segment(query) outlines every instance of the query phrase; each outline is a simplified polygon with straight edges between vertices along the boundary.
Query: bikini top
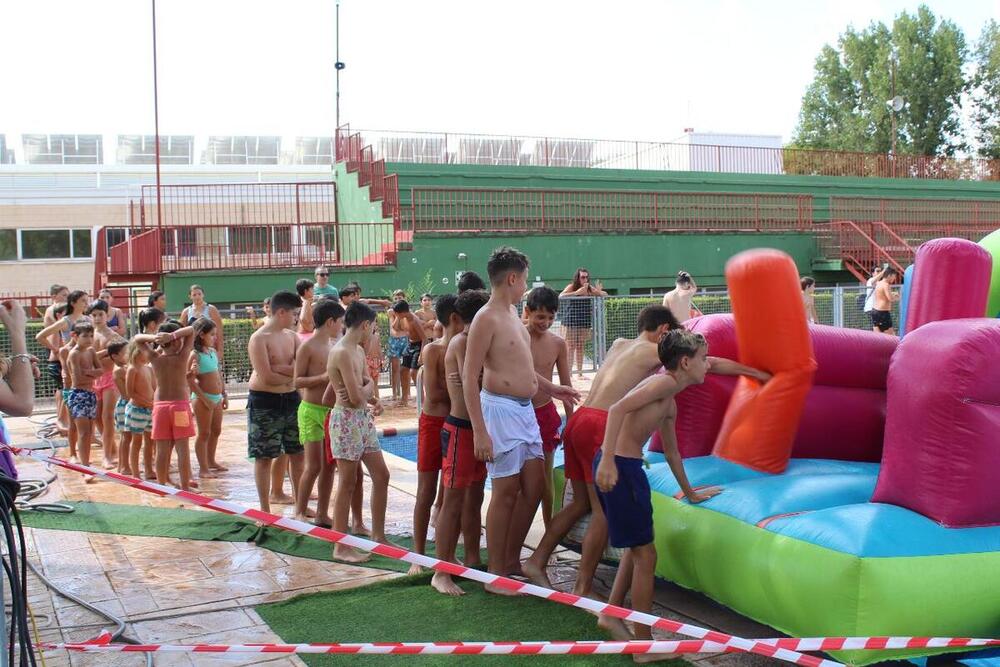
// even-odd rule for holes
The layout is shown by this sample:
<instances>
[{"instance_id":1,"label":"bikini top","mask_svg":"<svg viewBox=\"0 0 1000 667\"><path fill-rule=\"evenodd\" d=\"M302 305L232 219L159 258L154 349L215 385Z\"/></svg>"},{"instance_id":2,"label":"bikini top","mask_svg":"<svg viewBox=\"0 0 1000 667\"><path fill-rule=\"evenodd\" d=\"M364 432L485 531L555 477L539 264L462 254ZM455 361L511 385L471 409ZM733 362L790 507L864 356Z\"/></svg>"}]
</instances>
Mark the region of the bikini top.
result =
<instances>
[{"instance_id":1,"label":"bikini top","mask_svg":"<svg viewBox=\"0 0 1000 667\"><path fill-rule=\"evenodd\" d=\"M198 352L198 374L204 374L218 371L219 367L217 353L215 349L211 349L206 352Z\"/></svg>"},{"instance_id":2,"label":"bikini top","mask_svg":"<svg viewBox=\"0 0 1000 667\"><path fill-rule=\"evenodd\" d=\"M68 325L65 331L60 331L59 334L63 343L64 344L68 343L71 337L72 331L75 324L80 318L72 319L68 316L64 316L63 318L67 323Z\"/></svg>"},{"instance_id":3,"label":"bikini top","mask_svg":"<svg viewBox=\"0 0 1000 667\"><path fill-rule=\"evenodd\" d=\"M107 323L108 327L113 329L113 328L117 327L119 323L119 319L118 314L119 312L116 308L114 317L108 320Z\"/></svg>"}]
</instances>

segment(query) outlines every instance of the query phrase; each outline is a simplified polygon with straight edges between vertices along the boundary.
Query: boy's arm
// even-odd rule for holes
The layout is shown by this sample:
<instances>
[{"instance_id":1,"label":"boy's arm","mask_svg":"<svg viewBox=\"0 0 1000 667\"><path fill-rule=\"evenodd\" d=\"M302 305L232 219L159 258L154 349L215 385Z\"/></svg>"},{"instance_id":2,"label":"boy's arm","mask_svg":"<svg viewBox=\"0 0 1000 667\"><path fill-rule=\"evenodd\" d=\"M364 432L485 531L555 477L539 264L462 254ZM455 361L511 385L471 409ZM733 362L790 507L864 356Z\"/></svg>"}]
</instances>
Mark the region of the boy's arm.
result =
<instances>
[{"instance_id":1,"label":"boy's arm","mask_svg":"<svg viewBox=\"0 0 1000 667\"><path fill-rule=\"evenodd\" d=\"M104 373L103 369L99 364L97 354L97 352L92 348L87 351L91 353L86 355L89 362L90 369L82 369L85 375L96 378L101 377Z\"/></svg>"},{"instance_id":2,"label":"boy's arm","mask_svg":"<svg viewBox=\"0 0 1000 667\"><path fill-rule=\"evenodd\" d=\"M574 404L579 401L581 396L579 392L572 387L562 384L562 378L560 378L560 384L556 384L541 374L536 371L535 374L539 390L555 399Z\"/></svg>"},{"instance_id":3,"label":"boy's arm","mask_svg":"<svg viewBox=\"0 0 1000 667\"><path fill-rule=\"evenodd\" d=\"M675 424L675 415L664 416L660 426L659 431L663 445L663 451L667 462L682 491L689 502L693 504L702 502L722 492L721 487L712 487L696 492L691 486L687 478L682 458L679 452L676 439Z\"/></svg>"},{"instance_id":4,"label":"boy's arm","mask_svg":"<svg viewBox=\"0 0 1000 667\"><path fill-rule=\"evenodd\" d=\"M443 367L444 355L439 346L437 344L426 347L425 369L423 386L427 402L448 403L450 399L446 385L440 381L444 376Z\"/></svg>"},{"instance_id":5,"label":"boy's arm","mask_svg":"<svg viewBox=\"0 0 1000 667\"><path fill-rule=\"evenodd\" d=\"M559 350L556 362L560 385L566 386L572 388L571 375L571 370L568 358L568 347L566 341L562 339L558 339ZM574 402L569 400L563 400L565 414L567 421L572 414L574 407Z\"/></svg>"},{"instance_id":6,"label":"boy's arm","mask_svg":"<svg viewBox=\"0 0 1000 667\"><path fill-rule=\"evenodd\" d=\"M483 317L477 315L474 319L467 335L465 357L462 367L462 377L463 393L469 418L473 426L475 455L478 460L493 461L493 443L486 429L481 406L479 377L483 370L486 356L492 340L492 323Z\"/></svg>"},{"instance_id":7,"label":"boy's arm","mask_svg":"<svg viewBox=\"0 0 1000 667\"><path fill-rule=\"evenodd\" d=\"M709 372L719 375L744 375L752 378L764 384L770 380L772 376L770 373L745 365L730 359L719 357L708 357L710 368Z\"/></svg>"},{"instance_id":8,"label":"boy's arm","mask_svg":"<svg viewBox=\"0 0 1000 667\"><path fill-rule=\"evenodd\" d=\"M336 353L336 357L332 358L332 363L335 363L340 373L350 406L353 408L361 408L365 406L370 396L370 390L366 392L363 385L363 379L359 378L356 373L353 361L349 358L343 359L343 353Z\"/></svg>"},{"instance_id":9,"label":"boy's arm","mask_svg":"<svg viewBox=\"0 0 1000 667\"><path fill-rule=\"evenodd\" d=\"M295 388L308 388L322 386L330 381L325 369L321 374L312 376L306 375L308 371L310 359L309 354L305 354L300 352L296 355L294 367L294 379L293 383Z\"/></svg>"},{"instance_id":10,"label":"boy's arm","mask_svg":"<svg viewBox=\"0 0 1000 667\"><path fill-rule=\"evenodd\" d=\"M271 367L266 345L261 337L255 334L250 338L248 346L248 351L252 369L260 378L264 383L272 385L279 385L286 384L292 377L274 371Z\"/></svg>"},{"instance_id":11,"label":"boy's arm","mask_svg":"<svg viewBox=\"0 0 1000 667\"><path fill-rule=\"evenodd\" d=\"M600 490L608 492L617 484L617 467L614 460L617 448L617 441L626 415L663 398L676 387L676 383L670 376L655 376L644 381L609 408L604 438L601 449L602 457L596 472L595 481Z\"/></svg>"}]
</instances>

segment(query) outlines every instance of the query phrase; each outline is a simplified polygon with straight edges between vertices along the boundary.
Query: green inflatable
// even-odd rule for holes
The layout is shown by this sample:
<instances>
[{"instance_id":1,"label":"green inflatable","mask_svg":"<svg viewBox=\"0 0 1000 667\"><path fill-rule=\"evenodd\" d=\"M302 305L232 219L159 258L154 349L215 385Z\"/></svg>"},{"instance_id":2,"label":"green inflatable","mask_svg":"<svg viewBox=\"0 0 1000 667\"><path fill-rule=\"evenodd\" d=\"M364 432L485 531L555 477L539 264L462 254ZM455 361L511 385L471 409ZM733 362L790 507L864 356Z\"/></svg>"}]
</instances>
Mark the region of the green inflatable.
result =
<instances>
[{"instance_id":1,"label":"green inflatable","mask_svg":"<svg viewBox=\"0 0 1000 667\"><path fill-rule=\"evenodd\" d=\"M979 243L993 258L993 267L987 309L985 316L991 318L1000 317L1000 230L996 230L982 239Z\"/></svg>"}]
</instances>

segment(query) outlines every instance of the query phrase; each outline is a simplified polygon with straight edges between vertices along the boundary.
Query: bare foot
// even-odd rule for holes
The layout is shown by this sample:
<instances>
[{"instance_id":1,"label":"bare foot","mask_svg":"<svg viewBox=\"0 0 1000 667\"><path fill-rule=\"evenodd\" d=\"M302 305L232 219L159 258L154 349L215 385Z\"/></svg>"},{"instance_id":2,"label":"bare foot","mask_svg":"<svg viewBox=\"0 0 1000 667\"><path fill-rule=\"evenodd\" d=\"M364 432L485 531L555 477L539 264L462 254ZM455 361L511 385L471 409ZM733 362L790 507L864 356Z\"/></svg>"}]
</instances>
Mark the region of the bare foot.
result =
<instances>
[{"instance_id":1,"label":"bare foot","mask_svg":"<svg viewBox=\"0 0 1000 667\"><path fill-rule=\"evenodd\" d=\"M112 461L108 459L104 459L102 462L102 467L106 470L113 470L118 465Z\"/></svg>"},{"instance_id":2,"label":"bare foot","mask_svg":"<svg viewBox=\"0 0 1000 667\"><path fill-rule=\"evenodd\" d=\"M504 596L516 597L521 595L521 593L504 588L498 587L491 584L484 584L484 590L488 593Z\"/></svg>"},{"instance_id":3,"label":"bare foot","mask_svg":"<svg viewBox=\"0 0 1000 667\"><path fill-rule=\"evenodd\" d=\"M630 641L634 638L628 628L622 620L616 617L600 614L598 618L597 624L599 628L609 633L614 641Z\"/></svg>"},{"instance_id":4,"label":"bare foot","mask_svg":"<svg viewBox=\"0 0 1000 667\"><path fill-rule=\"evenodd\" d=\"M637 654L633 654L633 661L638 664L645 664L674 659L676 654L664 653L639 653Z\"/></svg>"},{"instance_id":5,"label":"bare foot","mask_svg":"<svg viewBox=\"0 0 1000 667\"><path fill-rule=\"evenodd\" d=\"M470 568L476 569L481 568L483 564L480 558L476 558L465 557L461 561L464 566Z\"/></svg>"},{"instance_id":6,"label":"bare foot","mask_svg":"<svg viewBox=\"0 0 1000 667\"><path fill-rule=\"evenodd\" d=\"M98 479L97 477L92 475L89 475L85 477L84 482L86 484L92 484L97 483Z\"/></svg>"},{"instance_id":7,"label":"bare foot","mask_svg":"<svg viewBox=\"0 0 1000 667\"><path fill-rule=\"evenodd\" d=\"M424 568L417 564L411 564L409 569L407 573L408 576L418 575L424 572Z\"/></svg>"},{"instance_id":8,"label":"bare foot","mask_svg":"<svg viewBox=\"0 0 1000 667\"><path fill-rule=\"evenodd\" d=\"M126 468L124 468L119 470L119 474L130 477L134 476L130 469Z\"/></svg>"},{"instance_id":9,"label":"bare foot","mask_svg":"<svg viewBox=\"0 0 1000 667\"><path fill-rule=\"evenodd\" d=\"M199 486L198 482L194 479L190 479L189 482L189 487L194 488L198 488ZM187 488L186 488L183 490L191 490Z\"/></svg>"},{"instance_id":10,"label":"bare foot","mask_svg":"<svg viewBox=\"0 0 1000 667\"><path fill-rule=\"evenodd\" d=\"M199 469L199 473L198 477L201 479L213 479L218 476L209 468L205 468L203 469Z\"/></svg>"},{"instance_id":11,"label":"bare foot","mask_svg":"<svg viewBox=\"0 0 1000 667\"><path fill-rule=\"evenodd\" d=\"M307 506L306 510L305 511L305 516L308 518L314 518L316 515L316 511L312 509Z\"/></svg>"},{"instance_id":12,"label":"bare foot","mask_svg":"<svg viewBox=\"0 0 1000 667\"><path fill-rule=\"evenodd\" d=\"M363 524L357 524L351 528L351 533L355 535L371 537L371 531Z\"/></svg>"},{"instance_id":13,"label":"bare foot","mask_svg":"<svg viewBox=\"0 0 1000 667\"><path fill-rule=\"evenodd\" d=\"M214 462L209 465L210 469L220 472L226 472L230 469L222 465Z\"/></svg>"},{"instance_id":14,"label":"bare foot","mask_svg":"<svg viewBox=\"0 0 1000 667\"><path fill-rule=\"evenodd\" d=\"M375 542L387 544L389 544L389 543L385 535L384 534L380 536L370 536L370 539Z\"/></svg>"},{"instance_id":15,"label":"bare foot","mask_svg":"<svg viewBox=\"0 0 1000 667\"><path fill-rule=\"evenodd\" d=\"M333 556L334 560L350 563L361 563L366 562L371 559L371 554L354 549L353 547L338 544L334 546Z\"/></svg>"},{"instance_id":16,"label":"bare foot","mask_svg":"<svg viewBox=\"0 0 1000 667\"><path fill-rule=\"evenodd\" d=\"M282 491L278 493L271 493L268 499L272 502L283 504L289 504L295 501L293 498L283 493Z\"/></svg>"},{"instance_id":17,"label":"bare foot","mask_svg":"<svg viewBox=\"0 0 1000 667\"><path fill-rule=\"evenodd\" d=\"M79 464L80 462L76 454L71 454L69 460L70 463Z\"/></svg>"},{"instance_id":18,"label":"bare foot","mask_svg":"<svg viewBox=\"0 0 1000 667\"><path fill-rule=\"evenodd\" d=\"M449 574L440 572L436 572L433 576L431 582L431 586L437 591L445 595L454 596L460 596L466 593L454 582Z\"/></svg>"},{"instance_id":19,"label":"bare foot","mask_svg":"<svg viewBox=\"0 0 1000 667\"><path fill-rule=\"evenodd\" d=\"M150 481L155 481L156 477L155 473L151 473L147 472L145 475L145 480Z\"/></svg>"},{"instance_id":20,"label":"bare foot","mask_svg":"<svg viewBox=\"0 0 1000 667\"><path fill-rule=\"evenodd\" d=\"M328 517L324 516L322 517L317 517L312 520L312 523L317 526L329 529L332 529L332 520Z\"/></svg>"},{"instance_id":21,"label":"bare foot","mask_svg":"<svg viewBox=\"0 0 1000 667\"><path fill-rule=\"evenodd\" d=\"M523 572L521 563L517 562L507 568L507 576L512 577L523 577L527 576Z\"/></svg>"},{"instance_id":22,"label":"bare foot","mask_svg":"<svg viewBox=\"0 0 1000 667\"><path fill-rule=\"evenodd\" d=\"M522 563L522 573L534 584L542 587L551 589L552 585L547 575L546 569L537 567L530 559Z\"/></svg>"}]
</instances>

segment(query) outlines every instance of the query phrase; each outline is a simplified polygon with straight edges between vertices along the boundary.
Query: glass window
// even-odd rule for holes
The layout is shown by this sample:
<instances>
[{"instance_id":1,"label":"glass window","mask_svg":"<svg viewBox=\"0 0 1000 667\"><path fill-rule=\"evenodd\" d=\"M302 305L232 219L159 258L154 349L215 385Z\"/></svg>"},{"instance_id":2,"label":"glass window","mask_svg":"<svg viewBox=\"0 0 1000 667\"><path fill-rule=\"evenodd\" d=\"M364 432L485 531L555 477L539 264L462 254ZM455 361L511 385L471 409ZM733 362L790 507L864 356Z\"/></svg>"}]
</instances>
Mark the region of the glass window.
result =
<instances>
[{"instance_id":1,"label":"glass window","mask_svg":"<svg viewBox=\"0 0 1000 667\"><path fill-rule=\"evenodd\" d=\"M72 253L74 258L83 259L88 259L92 257L92 235L90 229L75 229L71 231L73 244Z\"/></svg>"},{"instance_id":2,"label":"glass window","mask_svg":"<svg viewBox=\"0 0 1000 667\"><path fill-rule=\"evenodd\" d=\"M17 231L13 229L0 230L0 260L17 260Z\"/></svg>"},{"instance_id":3,"label":"glass window","mask_svg":"<svg viewBox=\"0 0 1000 667\"><path fill-rule=\"evenodd\" d=\"M276 253L289 253L291 249L291 226L279 226L275 227L263 226L235 226L228 229L230 254L266 254L270 251Z\"/></svg>"},{"instance_id":4,"label":"glass window","mask_svg":"<svg viewBox=\"0 0 1000 667\"><path fill-rule=\"evenodd\" d=\"M128 230L125 228L105 228L107 247L109 249L114 246L125 242L128 237Z\"/></svg>"},{"instance_id":5,"label":"glass window","mask_svg":"<svg viewBox=\"0 0 1000 667\"><path fill-rule=\"evenodd\" d=\"M69 230L21 230L22 259L64 259L70 257L70 235Z\"/></svg>"}]
</instances>

